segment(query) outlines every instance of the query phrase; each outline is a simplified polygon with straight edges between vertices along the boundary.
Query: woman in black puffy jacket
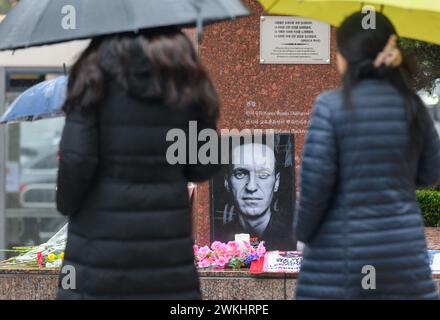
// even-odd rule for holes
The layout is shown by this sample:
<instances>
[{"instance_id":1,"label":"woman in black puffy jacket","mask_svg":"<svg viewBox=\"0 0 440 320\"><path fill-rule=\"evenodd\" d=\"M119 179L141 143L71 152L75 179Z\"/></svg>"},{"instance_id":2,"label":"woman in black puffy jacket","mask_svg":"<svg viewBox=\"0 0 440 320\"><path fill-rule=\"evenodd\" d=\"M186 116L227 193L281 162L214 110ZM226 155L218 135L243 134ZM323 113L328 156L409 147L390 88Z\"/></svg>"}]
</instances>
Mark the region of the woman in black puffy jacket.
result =
<instances>
[{"instance_id":1,"label":"woman in black puffy jacket","mask_svg":"<svg viewBox=\"0 0 440 320\"><path fill-rule=\"evenodd\" d=\"M74 65L69 79L67 99L64 108L67 116L60 147L60 164L58 177L57 206L61 214L69 216L69 229L64 264L75 267L76 289L62 284L64 273L60 275L58 299L200 299L198 275L194 265L192 225L187 186L188 181L202 181L211 177L218 169L217 165L181 162L173 165L167 158L167 150L174 141L167 141L167 134L173 129L180 129L188 135L189 121L197 121L198 130L210 128L215 130L219 111L218 97L188 38L181 31L170 28L143 32L139 34L120 34L95 39Z\"/></svg>"}]
</instances>

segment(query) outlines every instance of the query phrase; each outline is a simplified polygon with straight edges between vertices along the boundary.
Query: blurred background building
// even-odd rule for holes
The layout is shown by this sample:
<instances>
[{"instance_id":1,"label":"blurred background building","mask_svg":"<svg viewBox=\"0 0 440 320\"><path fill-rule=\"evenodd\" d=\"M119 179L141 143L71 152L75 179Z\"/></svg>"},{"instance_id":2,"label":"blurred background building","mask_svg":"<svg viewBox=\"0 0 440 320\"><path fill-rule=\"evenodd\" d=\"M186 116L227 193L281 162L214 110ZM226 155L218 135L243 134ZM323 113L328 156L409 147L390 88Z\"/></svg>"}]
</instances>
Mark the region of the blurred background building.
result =
<instances>
[{"instance_id":1,"label":"blurred background building","mask_svg":"<svg viewBox=\"0 0 440 320\"><path fill-rule=\"evenodd\" d=\"M22 122L0 126L0 248L10 248L14 246L29 246L45 242L65 223L65 219L56 212L55 205L55 184L58 166L58 146L64 124L64 118L56 118L32 122ZM77 56L87 45L89 41L75 41L62 44L19 50L14 53L6 51L0 53L0 114L4 112L15 98L26 89L38 83L58 76L64 73L63 64L70 66Z\"/></svg>"},{"instance_id":2,"label":"blurred background building","mask_svg":"<svg viewBox=\"0 0 440 320\"><path fill-rule=\"evenodd\" d=\"M55 205L55 184L58 166L58 145L64 123L64 117L36 122L25 122L0 126L0 249L9 249L14 246L27 246L39 244L49 239L67 221L56 212ZM68 66L74 62L77 56L87 45L89 41L75 41L63 44L33 48L11 52L0 52L0 114L4 112L15 98L26 89L38 83L58 76L64 72L64 63ZM0 22L8 10L17 2L12 0L0 0ZM0 260L4 257L4 253L0 253Z\"/></svg>"}]
</instances>

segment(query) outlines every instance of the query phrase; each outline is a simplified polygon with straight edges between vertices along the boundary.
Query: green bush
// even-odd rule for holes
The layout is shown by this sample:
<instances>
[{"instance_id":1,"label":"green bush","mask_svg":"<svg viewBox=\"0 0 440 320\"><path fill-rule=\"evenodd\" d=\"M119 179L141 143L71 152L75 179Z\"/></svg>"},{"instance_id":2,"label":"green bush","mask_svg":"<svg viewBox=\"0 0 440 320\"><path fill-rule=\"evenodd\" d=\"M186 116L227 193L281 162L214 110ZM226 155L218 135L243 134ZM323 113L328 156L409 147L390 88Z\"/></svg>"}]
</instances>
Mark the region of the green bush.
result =
<instances>
[{"instance_id":1,"label":"green bush","mask_svg":"<svg viewBox=\"0 0 440 320\"><path fill-rule=\"evenodd\" d=\"M417 198L421 208L423 215L426 228L427 227L440 227L440 191L432 189L425 190L417 190Z\"/></svg>"}]
</instances>

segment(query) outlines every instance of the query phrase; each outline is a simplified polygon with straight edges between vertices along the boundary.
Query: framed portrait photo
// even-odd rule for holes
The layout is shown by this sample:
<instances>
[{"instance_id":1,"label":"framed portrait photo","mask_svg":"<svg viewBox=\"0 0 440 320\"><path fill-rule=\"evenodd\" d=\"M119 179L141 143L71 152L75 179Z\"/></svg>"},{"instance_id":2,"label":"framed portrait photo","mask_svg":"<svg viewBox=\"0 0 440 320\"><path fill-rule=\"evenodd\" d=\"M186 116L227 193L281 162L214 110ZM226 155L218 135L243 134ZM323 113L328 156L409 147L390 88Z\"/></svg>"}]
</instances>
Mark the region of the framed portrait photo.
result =
<instances>
[{"instance_id":1,"label":"framed portrait photo","mask_svg":"<svg viewBox=\"0 0 440 320\"><path fill-rule=\"evenodd\" d=\"M293 134L254 134L249 136L236 136L232 135L222 136L222 146L227 145L227 164L222 164L222 169L210 182L211 210L211 240L224 242L233 241L236 234L249 234L254 244L264 240L267 250L296 250L296 238L293 225L295 206L295 166L294 139Z\"/></svg>"}]
</instances>

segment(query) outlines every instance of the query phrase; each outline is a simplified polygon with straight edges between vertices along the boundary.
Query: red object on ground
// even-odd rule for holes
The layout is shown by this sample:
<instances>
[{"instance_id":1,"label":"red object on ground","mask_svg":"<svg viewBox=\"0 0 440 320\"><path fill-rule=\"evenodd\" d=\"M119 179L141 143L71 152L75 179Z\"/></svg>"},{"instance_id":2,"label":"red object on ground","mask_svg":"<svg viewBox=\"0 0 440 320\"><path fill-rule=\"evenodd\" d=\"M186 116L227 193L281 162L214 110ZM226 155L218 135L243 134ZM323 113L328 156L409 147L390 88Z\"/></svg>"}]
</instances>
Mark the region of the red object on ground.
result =
<instances>
[{"instance_id":1,"label":"red object on ground","mask_svg":"<svg viewBox=\"0 0 440 320\"><path fill-rule=\"evenodd\" d=\"M259 259L251 262L250 271L251 274L259 274L265 272L263 271L264 263L264 256Z\"/></svg>"},{"instance_id":2,"label":"red object on ground","mask_svg":"<svg viewBox=\"0 0 440 320\"><path fill-rule=\"evenodd\" d=\"M41 267L44 263L44 261L43 254L40 252L38 252L37 255L37 262Z\"/></svg>"}]
</instances>

